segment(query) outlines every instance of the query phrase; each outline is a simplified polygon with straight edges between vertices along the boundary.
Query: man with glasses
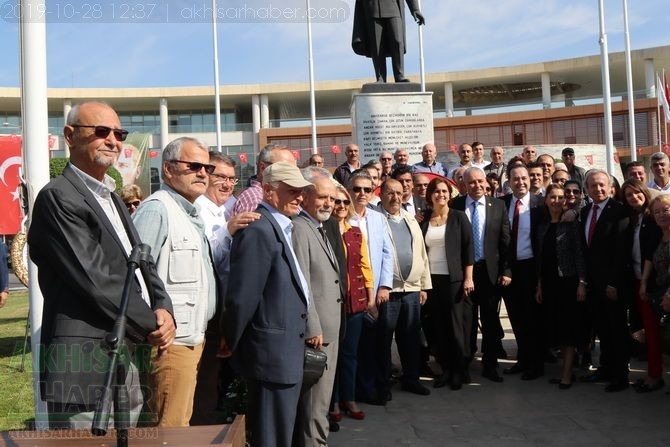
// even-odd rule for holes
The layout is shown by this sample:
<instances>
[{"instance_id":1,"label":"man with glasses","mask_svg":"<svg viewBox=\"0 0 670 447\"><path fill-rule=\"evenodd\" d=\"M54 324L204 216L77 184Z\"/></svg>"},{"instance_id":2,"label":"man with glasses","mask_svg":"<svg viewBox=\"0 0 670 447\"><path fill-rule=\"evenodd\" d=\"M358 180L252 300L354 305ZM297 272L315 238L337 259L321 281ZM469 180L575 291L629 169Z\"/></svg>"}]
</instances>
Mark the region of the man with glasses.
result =
<instances>
[{"instance_id":1,"label":"man with glasses","mask_svg":"<svg viewBox=\"0 0 670 447\"><path fill-rule=\"evenodd\" d=\"M124 205L115 193L115 181L105 173L117 160L127 131L121 129L118 115L109 105L99 102L87 102L72 107L63 130L64 139L70 150L70 160L60 176L53 180L40 191L35 201L28 240L31 259L39 267L38 280L44 299L42 319L40 365L34 365L40 372L40 397L47 402L49 428L90 429L98 396L103 389L108 357L102 346L104 338L114 325L121 302L129 256L132 250L141 240ZM131 356L126 382L129 390L131 424L135 424L143 404L140 376L134 354L141 351L129 348L146 344L154 345L158 352L165 352L172 343L175 333L172 305L162 282L150 268L147 277L137 270L130 289L127 312L126 337ZM153 300L149 296L147 283L154 289Z\"/></svg>"},{"instance_id":2,"label":"man with glasses","mask_svg":"<svg viewBox=\"0 0 670 447\"><path fill-rule=\"evenodd\" d=\"M209 177L216 171L216 166L209 163L209 154L206 146L194 138L182 137L169 143L162 152L162 184L160 189L146 199L132 217L142 241L151 247L151 253L156 262L157 270L173 302L177 326L176 342L164 353L153 353L151 361L149 409L158 426L188 426L192 413L198 368L203 351L207 324L216 311L218 297L215 270L200 208L196 203L196 199L207 192Z\"/></svg>"},{"instance_id":3,"label":"man with glasses","mask_svg":"<svg viewBox=\"0 0 670 447\"><path fill-rule=\"evenodd\" d=\"M570 175L567 170L561 169L556 169L552 175L551 180L552 183L558 184L562 186L564 186L566 181L570 180Z\"/></svg>"},{"instance_id":4,"label":"man with glasses","mask_svg":"<svg viewBox=\"0 0 670 447\"><path fill-rule=\"evenodd\" d=\"M349 182L348 189L354 203L354 214L349 221L350 225L359 227L367 241L374 282L374 289L377 305L389 301L389 292L393 285L393 249L387 223L385 217L377 211L368 208L369 199L373 191L371 179L367 171L363 170L353 172ZM382 390L377 387L378 372L375 361L375 342L377 334L376 327L364 326L361 338L358 355L359 362L358 373L357 400L371 404L384 405L388 399L388 394L382 394Z\"/></svg>"},{"instance_id":5,"label":"man with glasses","mask_svg":"<svg viewBox=\"0 0 670 447\"><path fill-rule=\"evenodd\" d=\"M424 200L426 199L427 188L430 181L429 177L424 174L419 173L413 175L413 183L414 187L413 191L415 198L420 198Z\"/></svg>"},{"instance_id":6,"label":"man with glasses","mask_svg":"<svg viewBox=\"0 0 670 447\"><path fill-rule=\"evenodd\" d=\"M380 175L380 179L382 182L389 178L391 174L393 167L393 160L394 162L393 155L388 151L383 151L380 155L379 160L381 164L382 168Z\"/></svg>"},{"instance_id":7,"label":"man with glasses","mask_svg":"<svg viewBox=\"0 0 670 447\"><path fill-rule=\"evenodd\" d=\"M578 181L580 185L582 185L585 177L585 169L575 165L575 154L574 149L570 147L567 147L562 150L562 159L568 169L569 174L571 179Z\"/></svg>"}]
</instances>

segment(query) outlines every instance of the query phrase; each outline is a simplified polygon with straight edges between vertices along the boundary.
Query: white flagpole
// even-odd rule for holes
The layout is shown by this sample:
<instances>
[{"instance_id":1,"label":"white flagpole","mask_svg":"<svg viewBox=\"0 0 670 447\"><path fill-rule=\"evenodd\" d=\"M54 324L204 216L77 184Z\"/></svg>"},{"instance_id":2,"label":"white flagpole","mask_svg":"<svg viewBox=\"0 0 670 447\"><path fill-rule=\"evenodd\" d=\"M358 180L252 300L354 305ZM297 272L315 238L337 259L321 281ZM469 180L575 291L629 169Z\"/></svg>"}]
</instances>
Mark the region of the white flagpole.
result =
<instances>
[{"instance_id":1,"label":"white flagpole","mask_svg":"<svg viewBox=\"0 0 670 447\"><path fill-rule=\"evenodd\" d=\"M20 48L21 98L23 141L23 168L28 187L29 217L32 211L35 197L40 190L49 180L49 156L46 144L48 137L47 67L46 44L46 18L31 17L27 14L22 14L19 21ZM31 338L31 353L33 368L33 385L36 428L39 430L48 429L47 405L40 397L39 368L41 328L43 309L43 297L38 285L37 268L29 259L28 265L29 275L29 310ZM20 0L21 11L46 11L46 0Z\"/></svg>"},{"instance_id":2,"label":"white flagpole","mask_svg":"<svg viewBox=\"0 0 670 447\"><path fill-rule=\"evenodd\" d=\"M220 110L220 92L219 71L218 48L218 41L216 0L212 0L212 18L213 40L214 77L214 91L215 113L216 137L216 144L217 150L220 154L222 151L221 115Z\"/></svg>"},{"instance_id":3,"label":"white flagpole","mask_svg":"<svg viewBox=\"0 0 670 447\"><path fill-rule=\"evenodd\" d=\"M661 115L661 99L659 95L664 93L664 87L659 78L658 73L656 73L656 86L657 108L657 122L658 142L659 152L663 151L662 150Z\"/></svg>"},{"instance_id":4,"label":"white flagpole","mask_svg":"<svg viewBox=\"0 0 670 447\"><path fill-rule=\"evenodd\" d=\"M601 48L601 71L603 86L605 139L606 143L606 160L607 172L611 175L613 174L614 158L613 132L612 125L612 114L611 99L608 55L607 36L605 29L604 13L603 0L598 0L599 10L599 14L600 36L599 41Z\"/></svg>"},{"instance_id":5,"label":"white flagpole","mask_svg":"<svg viewBox=\"0 0 670 447\"><path fill-rule=\"evenodd\" d=\"M629 120L629 133L630 143L629 143L631 158L632 162L637 160L636 134L635 125L635 109L632 74L631 52L630 43L628 17L628 9L627 0L623 0L624 20L625 53L628 98Z\"/></svg>"},{"instance_id":6,"label":"white flagpole","mask_svg":"<svg viewBox=\"0 0 670 447\"><path fill-rule=\"evenodd\" d=\"M311 154L318 154L316 122L315 99L314 73L313 62L312 37L310 9L311 7L310 0L306 0L307 12L307 26L308 48L309 85L310 93L310 109L311 125L312 147Z\"/></svg>"},{"instance_id":7,"label":"white flagpole","mask_svg":"<svg viewBox=\"0 0 670 447\"><path fill-rule=\"evenodd\" d=\"M422 26L418 24L418 34L419 52L420 72L420 76L421 92L425 92L425 73L424 60L423 37ZM418 6L420 12L421 10L421 4L420 0L418 0Z\"/></svg>"}]
</instances>

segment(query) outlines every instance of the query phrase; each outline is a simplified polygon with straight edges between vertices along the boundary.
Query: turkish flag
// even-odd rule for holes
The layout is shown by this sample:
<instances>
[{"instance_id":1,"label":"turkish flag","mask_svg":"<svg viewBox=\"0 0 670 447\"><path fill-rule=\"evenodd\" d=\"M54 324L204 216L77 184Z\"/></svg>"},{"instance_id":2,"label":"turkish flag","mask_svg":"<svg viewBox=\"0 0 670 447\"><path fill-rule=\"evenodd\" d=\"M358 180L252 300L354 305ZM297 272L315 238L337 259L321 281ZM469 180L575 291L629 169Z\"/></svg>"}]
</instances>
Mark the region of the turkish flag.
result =
<instances>
[{"instance_id":1,"label":"turkish flag","mask_svg":"<svg viewBox=\"0 0 670 447\"><path fill-rule=\"evenodd\" d=\"M331 152L334 154L339 154L341 151L339 145L331 145Z\"/></svg>"},{"instance_id":2,"label":"turkish flag","mask_svg":"<svg viewBox=\"0 0 670 447\"><path fill-rule=\"evenodd\" d=\"M0 234L11 235L18 233L21 229L22 212L20 206L20 188L19 169L22 165L21 148L22 140L21 136L12 135L8 136L0 136L0 210L2 210L2 217L0 220Z\"/></svg>"},{"instance_id":3,"label":"turkish flag","mask_svg":"<svg viewBox=\"0 0 670 447\"><path fill-rule=\"evenodd\" d=\"M593 165L593 155L586 155L586 159L589 165Z\"/></svg>"},{"instance_id":4,"label":"turkish flag","mask_svg":"<svg viewBox=\"0 0 670 447\"><path fill-rule=\"evenodd\" d=\"M670 154L670 144L666 143L662 145L662 148L664 153L666 154Z\"/></svg>"},{"instance_id":5,"label":"turkish flag","mask_svg":"<svg viewBox=\"0 0 670 447\"><path fill-rule=\"evenodd\" d=\"M293 155L296 160L300 160L301 156L300 151L298 150L293 150L291 151Z\"/></svg>"},{"instance_id":6,"label":"turkish flag","mask_svg":"<svg viewBox=\"0 0 670 447\"><path fill-rule=\"evenodd\" d=\"M457 152L458 154L458 146L455 144L451 144L450 147L451 152L456 154Z\"/></svg>"},{"instance_id":7,"label":"turkish flag","mask_svg":"<svg viewBox=\"0 0 670 447\"><path fill-rule=\"evenodd\" d=\"M248 157L246 153L239 153L239 158L241 162L242 163L247 164L248 160Z\"/></svg>"},{"instance_id":8,"label":"turkish flag","mask_svg":"<svg viewBox=\"0 0 670 447\"><path fill-rule=\"evenodd\" d=\"M613 156L615 163L620 163L619 157L618 154L613 154Z\"/></svg>"}]
</instances>

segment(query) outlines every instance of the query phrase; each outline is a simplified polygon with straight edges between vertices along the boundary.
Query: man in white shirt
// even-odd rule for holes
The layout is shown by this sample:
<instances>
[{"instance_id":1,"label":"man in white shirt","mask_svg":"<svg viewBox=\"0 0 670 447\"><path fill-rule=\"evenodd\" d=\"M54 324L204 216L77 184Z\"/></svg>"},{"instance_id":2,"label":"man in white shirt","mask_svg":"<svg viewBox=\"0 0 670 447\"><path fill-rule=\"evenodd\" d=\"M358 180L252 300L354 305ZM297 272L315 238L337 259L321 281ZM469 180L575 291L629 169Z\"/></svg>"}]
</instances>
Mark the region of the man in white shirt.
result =
<instances>
[{"instance_id":1,"label":"man in white shirt","mask_svg":"<svg viewBox=\"0 0 670 447\"><path fill-rule=\"evenodd\" d=\"M653 173L653 178L647 186L653 190L659 191L662 193L670 193L670 165L668 156L662 152L657 152L651 155L651 169Z\"/></svg>"},{"instance_id":2,"label":"man in white shirt","mask_svg":"<svg viewBox=\"0 0 670 447\"><path fill-rule=\"evenodd\" d=\"M472 157L471 166L477 167L482 169L490 163L484 159L484 145L480 142L476 141L471 144L472 150Z\"/></svg>"}]
</instances>

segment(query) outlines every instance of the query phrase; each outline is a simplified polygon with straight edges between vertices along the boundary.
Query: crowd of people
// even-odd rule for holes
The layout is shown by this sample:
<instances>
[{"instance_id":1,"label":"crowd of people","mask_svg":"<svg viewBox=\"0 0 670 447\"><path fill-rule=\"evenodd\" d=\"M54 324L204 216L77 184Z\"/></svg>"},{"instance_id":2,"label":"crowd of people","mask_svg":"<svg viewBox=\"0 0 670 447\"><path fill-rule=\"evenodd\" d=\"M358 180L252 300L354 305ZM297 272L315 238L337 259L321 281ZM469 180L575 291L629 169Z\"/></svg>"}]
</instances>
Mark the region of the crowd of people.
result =
<instances>
[{"instance_id":1,"label":"crowd of people","mask_svg":"<svg viewBox=\"0 0 670 447\"><path fill-rule=\"evenodd\" d=\"M105 376L103 339L116 320L130 256L140 242L152 252L148 267L132 273L126 324L131 420L161 426L187 426L192 416L199 367L218 368L220 402L233 381L243 380L246 388L246 422L251 446L325 445L343 417L362 420L367 416L359 404L386 405L398 380L401 390L423 396L432 393L420 376L433 376L432 387L458 390L471 381L472 362L481 351L482 378L501 384L505 375L519 374L522 381L544 377L546 363L560 353L563 363L560 375L548 381L566 391L575 381L576 364L589 365L596 338L600 344L599 365L579 379L588 382L607 382L607 393L629 388L628 367L634 331L644 328L649 366L646 376L633 385L639 393L663 388L660 316L670 306L670 172L668 158L663 152L651 156L654 178L647 184L644 165L629 163L621 189L614 189L613 177L601 169L585 170L575 165L573 148L562 149L562 164L528 146L505 164L503 147L493 146L486 162L483 142L459 145L460 165L449 168L438 162L435 144L424 145L421 162L410 166L407 150L383 151L378 159L363 163L355 143L345 146L346 161L331 173L317 153L301 171L289 147L269 144L257 154L257 178L235 196L235 161L184 136L169 143L162 152L162 188L145 198L137 188L125 187L120 198L106 169L114 163L127 134L113 109L102 102L88 102L72 107L63 132L72 157L63 174L38 193L28 236L30 255L39 268L39 284L44 296L40 392L47 403L51 428L89 428ZM500 373L498 359L506 357L499 311L503 299L518 347L516 362ZM302 381L306 344L326 353L326 367L318 380ZM394 338L400 358L400 372L393 367L391 352ZM216 358L207 358L205 344L216 343Z\"/></svg>"}]
</instances>

